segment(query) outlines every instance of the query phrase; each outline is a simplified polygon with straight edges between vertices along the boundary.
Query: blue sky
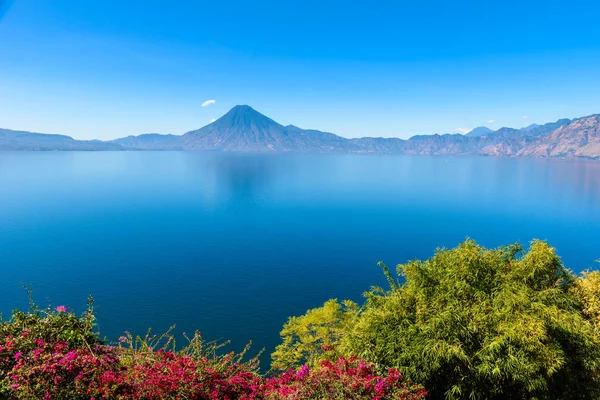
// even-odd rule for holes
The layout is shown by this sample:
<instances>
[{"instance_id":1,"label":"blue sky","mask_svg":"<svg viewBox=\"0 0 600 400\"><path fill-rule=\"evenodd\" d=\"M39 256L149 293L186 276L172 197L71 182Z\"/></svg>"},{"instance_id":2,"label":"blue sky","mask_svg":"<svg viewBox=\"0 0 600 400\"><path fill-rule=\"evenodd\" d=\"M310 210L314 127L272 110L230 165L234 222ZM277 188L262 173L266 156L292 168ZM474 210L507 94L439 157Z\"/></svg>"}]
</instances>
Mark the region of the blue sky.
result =
<instances>
[{"instance_id":1,"label":"blue sky","mask_svg":"<svg viewBox=\"0 0 600 400\"><path fill-rule=\"evenodd\" d=\"M205 125L237 104L248 104L281 123L334 132L347 137L369 136L408 137L417 134L453 132L482 125L514 127L600 113L600 4L594 1L367 1L279 1L31 0L0 1L0 127L71 135L82 139L97 138L106 139L147 132L182 133ZM205 100L216 102L202 108Z\"/></svg>"}]
</instances>

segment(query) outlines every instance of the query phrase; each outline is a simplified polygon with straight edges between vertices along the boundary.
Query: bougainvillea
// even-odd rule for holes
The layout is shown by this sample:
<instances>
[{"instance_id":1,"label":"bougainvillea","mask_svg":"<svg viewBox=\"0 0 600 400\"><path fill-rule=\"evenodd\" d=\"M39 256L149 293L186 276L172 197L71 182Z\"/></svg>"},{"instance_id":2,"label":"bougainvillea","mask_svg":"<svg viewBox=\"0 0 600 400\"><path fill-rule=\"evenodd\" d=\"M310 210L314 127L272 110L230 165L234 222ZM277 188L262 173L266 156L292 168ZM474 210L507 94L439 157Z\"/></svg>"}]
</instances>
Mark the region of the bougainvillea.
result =
<instances>
[{"instance_id":1,"label":"bougainvillea","mask_svg":"<svg viewBox=\"0 0 600 400\"><path fill-rule=\"evenodd\" d=\"M262 387L264 398L293 400L308 399L369 399L373 400L394 399L424 399L427 393L420 387L404 384L400 373L392 368L385 377L375 374L373 365L355 358L346 359L342 357L335 363L324 360L318 368L312 369L305 365L296 371L291 369L284 373L268 379Z\"/></svg>"},{"instance_id":2,"label":"bougainvillea","mask_svg":"<svg viewBox=\"0 0 600 400\"><path fill-rule=\"evenodd\" d=\"M10 395L21 399L66 399L88 397L103 388L105 374L117 374L120 370L117 355L114 348L99 346L93 349L69 349L68 343L59 340L49 344L38 338L37 342L39 346L27 353L18 352L11 356L15 361L11 368L6 374L6 381L10 390Z\"/></svg>"},{"instance_id":3,"label":"bougainvillea","mask_svg":"<svg viewBox=\"0 0 600 400\"><path fill-rule=\"evenodd\" d=\"M4 357L15 360L5 378L9 389L7 393L11 398L24 399L133 399L137 400L182 399L239 399L243 400L264 399L284 399L288 400L335 398L340 399L424 399L426 394L421 388L404 384L399 371L391 370L384 376L376 375L372 366L361 360L341 358L336 364L325 360L320 367L314 369L304 366L297 371L291 370L266 379L253 371L241 369L235 365L220 371L212 369L208 360L194 358L160 350L151 354L146 353L146 362L140 363L126 363L127 356L120 358L120 348L100 345L94 349L83 349L69 350L66 342L45 343L39 340L40 346L27 353L18 352L13 354L3 348Z\"/></svg>"},{"instance_id":4,"label":"bougainvillea","mask_svg":"<svg viewBox=\"0 0 600 400\"><path fill-rule=\"evenodd\" d=\"M115 346L106 346L91 332L93 317L89 310L80 319L63 305L52 309L31 313L15 312L10 321L0 322L0 398L15 399L76 400L126 399L141 400L178 399L185 400L260 400L333 399L423 399L427 395L422 388L403 383L400 372L394 370L382 375L375 374L373 366L361 360L340 358L337 362L324 361L319 367L307 366L266 377L259 373L257 357L245 360L246 349L240 353L222 353L220 345L204 342L198 332L189 338L186 346L176 349L170 332L157 336L148 334L142 338L126 333Z\"/></svg>"}]
</instances>

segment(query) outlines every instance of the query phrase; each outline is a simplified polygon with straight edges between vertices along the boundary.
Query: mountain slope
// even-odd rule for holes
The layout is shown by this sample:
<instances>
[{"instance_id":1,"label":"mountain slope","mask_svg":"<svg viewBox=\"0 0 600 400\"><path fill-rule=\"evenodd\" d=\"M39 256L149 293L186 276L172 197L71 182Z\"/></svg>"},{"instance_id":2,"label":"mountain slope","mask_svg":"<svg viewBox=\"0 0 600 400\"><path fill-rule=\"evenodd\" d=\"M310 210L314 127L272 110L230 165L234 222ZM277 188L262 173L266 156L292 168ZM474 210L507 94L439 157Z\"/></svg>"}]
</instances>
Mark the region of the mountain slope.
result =
<instances>
[{"instance_id":1,"label":"mountain slope","mask_svg":"<svg viewBox=\"0 0 600 400\"><path fill-rule=\"evenodd\" d=\"M290 135L297 135L299 140L305 144L306 148L311 148L320 152L351 152L360 150L360 147L358 146L350 140L339 136L332 133L309 129L308 130L302 129L292 125L285 126L286 132Z\"/></svg>"},{"instance_id":2,"label":"mountain slope","mask_svg":"<svg viewBox=\"0 0 600 400\"><path fill-rule=\"evenodd\" d=\"M524 146L516 155L520 156L550 157L567 158L577 158L582 157L600 159L600 114L590 116L576 119L566 125L561 126L546 136Z\"/></svg>"}]
</instances>

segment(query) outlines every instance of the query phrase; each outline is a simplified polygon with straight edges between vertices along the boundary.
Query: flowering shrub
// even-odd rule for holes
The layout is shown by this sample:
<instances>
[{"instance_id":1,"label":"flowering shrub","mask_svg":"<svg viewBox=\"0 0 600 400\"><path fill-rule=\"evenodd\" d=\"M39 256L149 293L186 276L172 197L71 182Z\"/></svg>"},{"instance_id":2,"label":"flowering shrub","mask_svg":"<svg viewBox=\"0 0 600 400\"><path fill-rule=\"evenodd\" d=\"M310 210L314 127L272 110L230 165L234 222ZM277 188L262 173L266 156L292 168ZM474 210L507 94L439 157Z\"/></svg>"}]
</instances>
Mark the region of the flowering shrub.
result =
<instances>
[{"instance_id":1,"label":"flowering shrub","mask_svg":"<svg viewBox=\"0 0 600 400\"><path fill-rule=\"evenodd\" d=\"M262 389L265 399L276 399L297 400L304 399L366 399L372 400L393 399L424 399L427 393L420 387L409 385L405 385L399 372L392 368L386 376L379 376L375 374L373 365L355 358L347 359L342 357L334 364L324 359L319 368L311 369L305 365L297 371L291 369L282 374L267 380Z\"/></svg>"},{"instance_id":2,"label":"flowering shrub","mask_svg":"<svg viewBox=\"0 0 600 400\"><path fill-rule=\"evenodd\" d=\"M120 369L115 351L111 347L98 346L94 350L84 349L70 350L68 344L63 341L56 341L52 343L47 343L38 338L39 347L28 353L17 352L13 357L16 361L12 368L6 375L11 397L26 399L62 399L89 398L88 394L99 392L104 384L104 376L118 373ZM119 390L114 390L117 395Z\"/></svg>"},{"instance_id":3,"label":"flowering shrub","mask_svg":"<svg viewBox=\"0 0 600 400\"><path fill-rule=\"evenodd\" d=\"M188 356L181 356L174 353L160 350L140 364L133 364L123 368L119 373L105 374L102 378L101 387L95 394L100 398L112 398L121 390L116 389L126 388L127 395L122 398L142 399L256 399L255 394L263 380L260 376L248 370L228 371L220 372L210 367L206 360L195 360Z\"/></svg>"},{"instance_id":4,"label":"flowering shrub","mask_svg":"<svg viewBox=\"0 0 600 400\"><path fill-rule=\"evenodd\" d=\"M20 388L21 382L17 379L20 370L28 369L32 361L38 366L51 360L43 357L47 354L61 356L75 349L80 354L102 345L102 342L94 331L95 325L95 318L93 312L93 302L91 297L88 301L88 307L82 317L78 317L64 306L59 306L54 309L40 310L31 300L31 292L29 312L13 311L10 321L0 321L0 398L8 393L13 397L15 388ZM31 371L32 376L37 377L40 371L36 369ZM24 398L44 398L33 396L27 397L23 394ZM73 357L74 353L70 353L68 357Z\"/></svg>"},{"instance_id":5,"label":"flowering shrub","mask_svg":"<svg viewBox=\"0 0 600 400\"><path fill-rule=\"evenodd\" d=\"M260 376L249 371L237 371L233 373L220 373L209 366L209 362L201 359L195 360L188 356L182 356L162 350L152 353L144 353L144 362L128 363L128 356L122 356L123 350L116 347L100 346L92 350L85 349L69 350L65 342L60 341L53 344L45 344L28 354L19 354L15 363L7 375L10 397L22 399L188 399L255 399L254 395L262 382Z\"/></svg>"},{"instance_id":6,"label":"flowering shrub","mask_svg":"<svg viewBox=\"0 0 600 400\"><path fill-rule=\"evenodd\" d=\"M234 400L357 399L424 399L426 394L421 388L404 384L399 373L392 369L384 376L375 375L373 366L357 359L341 359L335 363L325 361L317 368L302 367L297 371L292 370L269 377L261 376L258 371L258 356L244 361L249 345L243 352L221 354L222 345L204 342L198 332L191 338L186 337L188 344L180 349L176 348L173 337L169 332L159 336L147 334L143 339L126 333L115 346L104 345L92 331L94 319L90 304L83 317L77 317L64 306L42 311L36 309L28 313L14 312L10 321L0 322L0 399L88 400L115 399L152 400L166 399L207 400L212 399Z\"/></svg>"}]
</instances>

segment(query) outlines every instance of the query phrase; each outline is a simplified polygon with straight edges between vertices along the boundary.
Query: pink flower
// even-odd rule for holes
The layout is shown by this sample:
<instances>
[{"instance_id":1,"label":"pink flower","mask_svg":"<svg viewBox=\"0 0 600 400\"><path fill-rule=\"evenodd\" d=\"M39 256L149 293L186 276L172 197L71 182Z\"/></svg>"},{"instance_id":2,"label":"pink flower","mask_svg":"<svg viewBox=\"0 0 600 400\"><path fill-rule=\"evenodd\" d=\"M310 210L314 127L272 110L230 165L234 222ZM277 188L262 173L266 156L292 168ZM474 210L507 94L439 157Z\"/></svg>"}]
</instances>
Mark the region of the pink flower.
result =
<instances>
[{"instance_id":1,"label":"pink flower","mask_svg":"<svg viewBox=\"0 0 600 400\"><path fill-rule=\"evenodd\" d=\"M38 360L40 355L43 351L44 350L40 348L33 350L34 359L37 360Z\"/></svg>"},{"instance_id":2,"label":"pink flower","mask_svg":"<svg viewBox=\"0 0 600 400\"><path fill-rule=\"evenodd\" d=\"M56 311L60 313L65 313L67 312L67 308L63 305L61 305L56 307Z\"/></svg>"},{"instance_id":3,"label":"pink flower","mask_svg":"<svg viewBox=\"0 0 600 400\"><path fill-rule=\"evenodd\" d=\"M17 360L18 361L21 357L23 353L21 352L17 352L17 354L16 352L14 356L15 360Z\"/></svg>"},{"instance_id":4,"label":"pink flower","mask_svg":"<svg viewBox=\"0 0 600 400\"><path fill-rule=\"evenodd\" d=\"M309 375L310 371L308 366L307 365L303 365L297 373L298 378L302 378L305 376Z\"/></svg>"}]
</instances>

